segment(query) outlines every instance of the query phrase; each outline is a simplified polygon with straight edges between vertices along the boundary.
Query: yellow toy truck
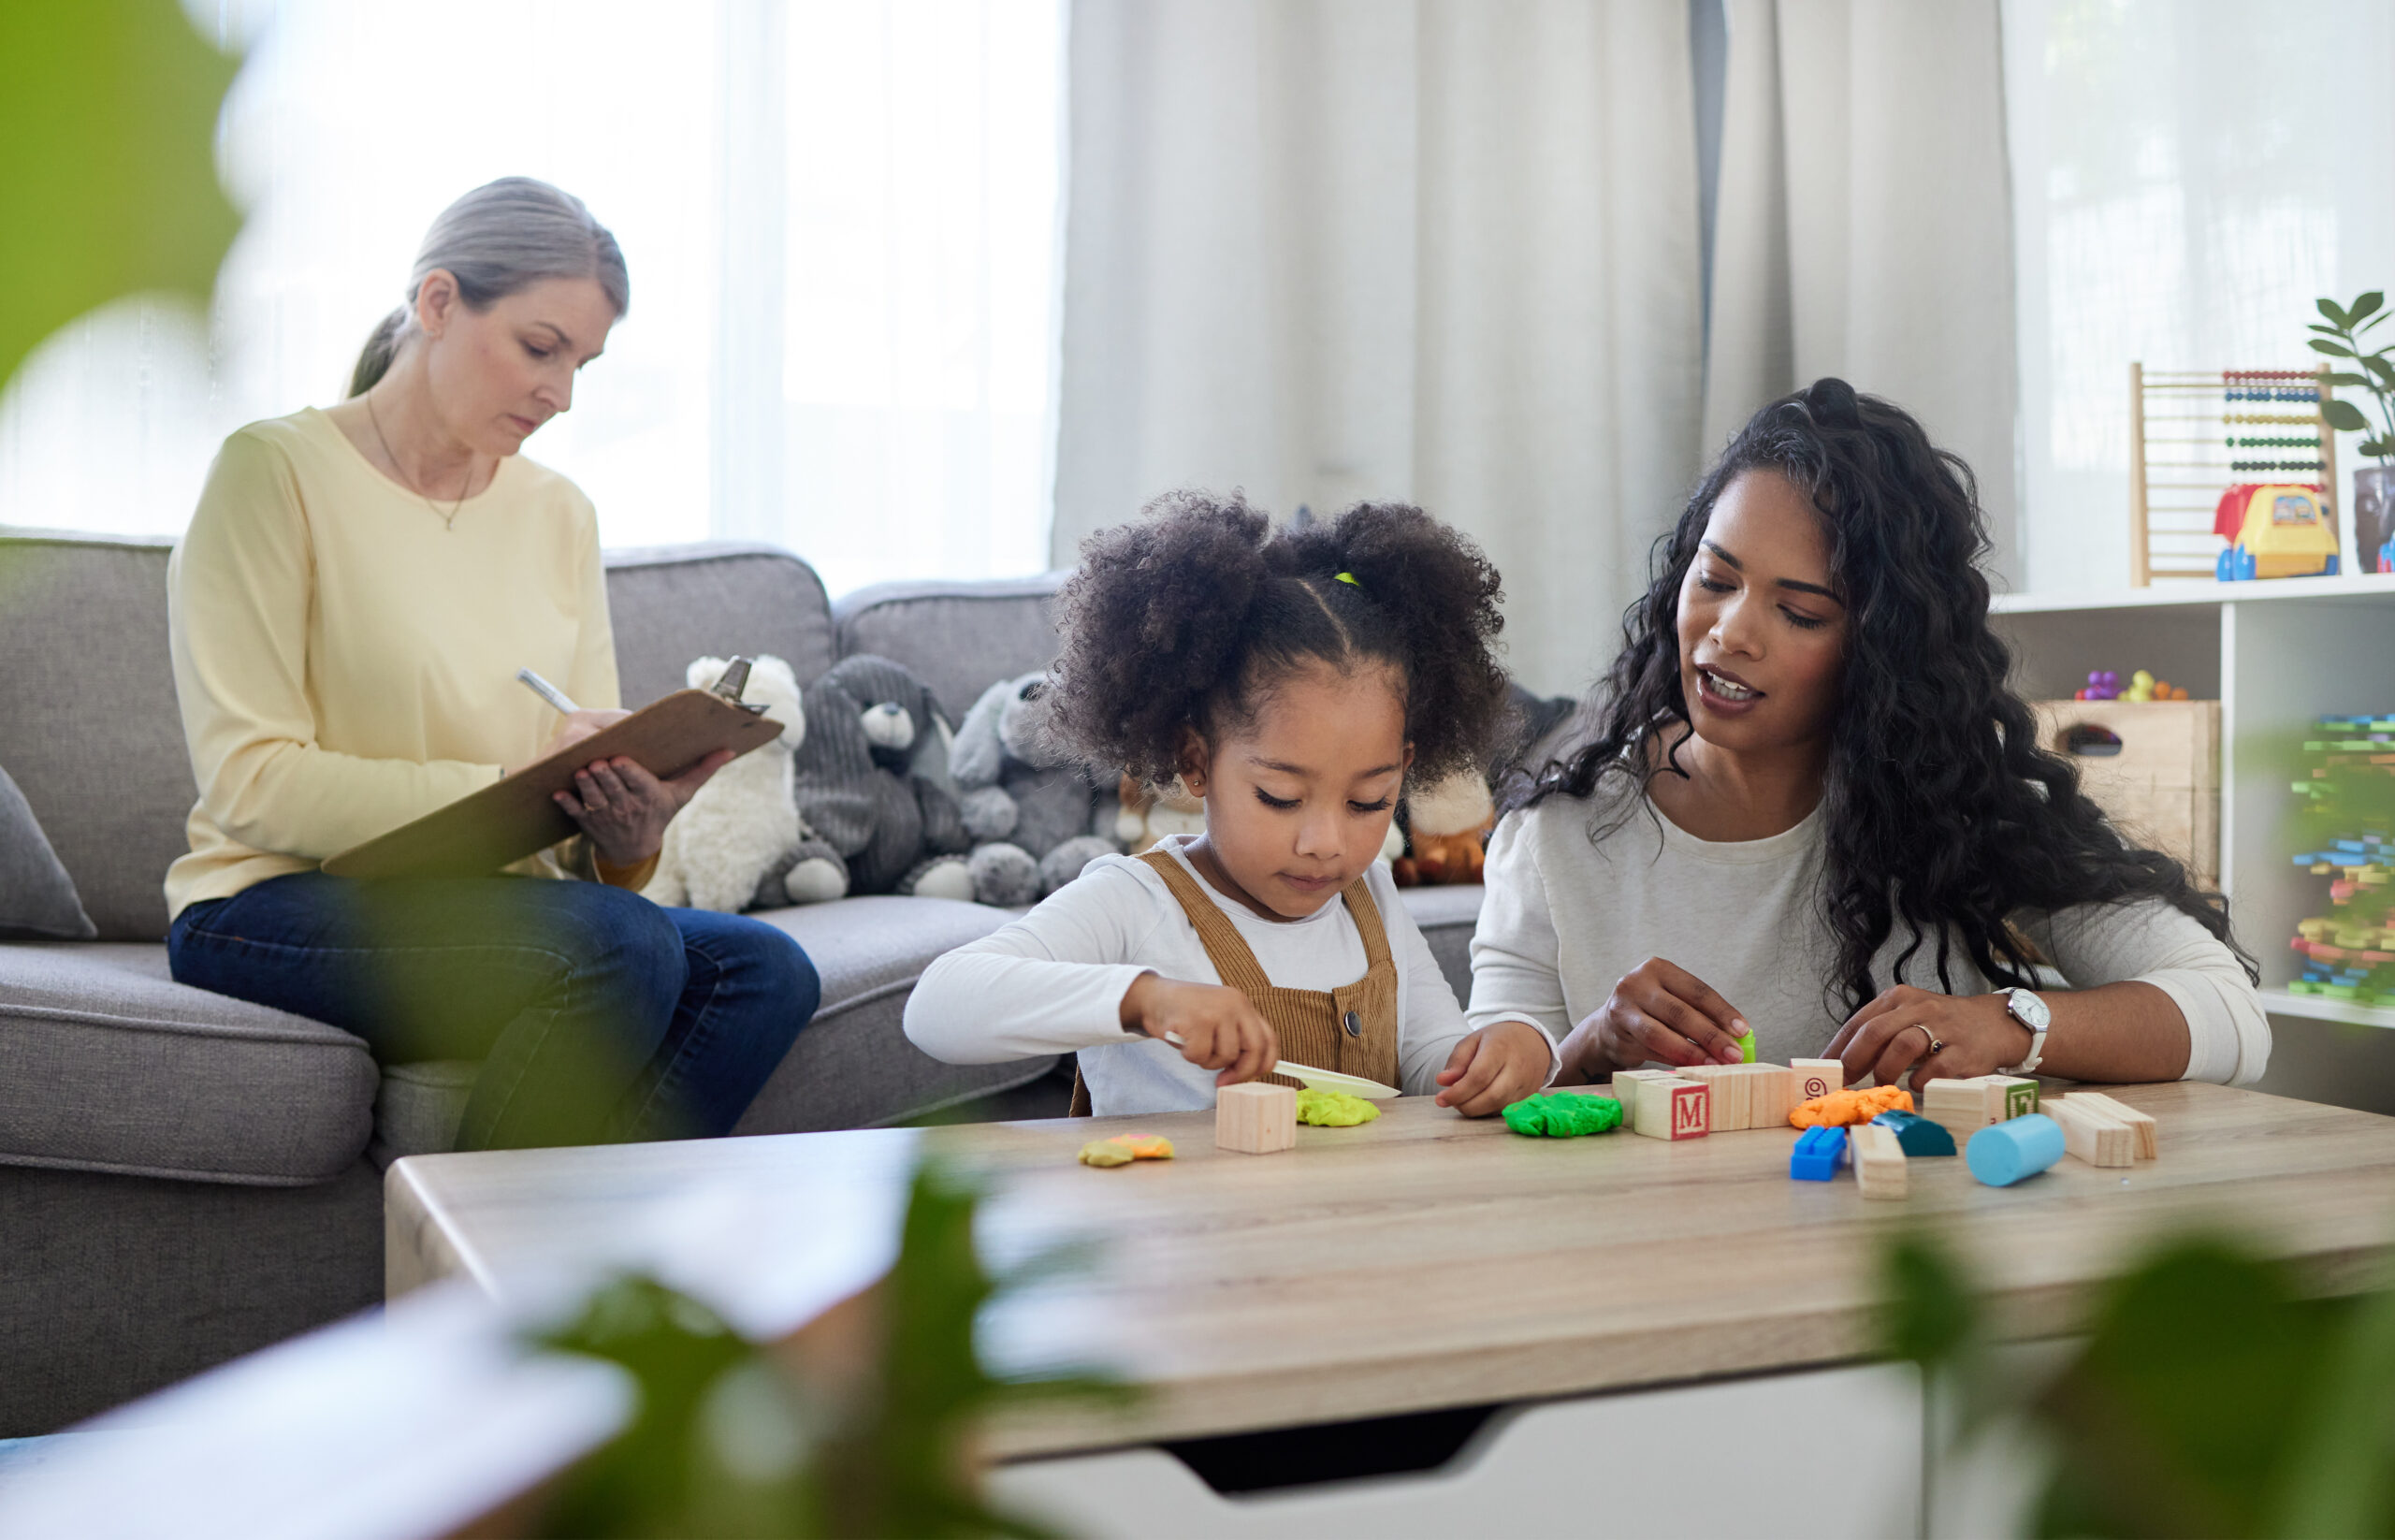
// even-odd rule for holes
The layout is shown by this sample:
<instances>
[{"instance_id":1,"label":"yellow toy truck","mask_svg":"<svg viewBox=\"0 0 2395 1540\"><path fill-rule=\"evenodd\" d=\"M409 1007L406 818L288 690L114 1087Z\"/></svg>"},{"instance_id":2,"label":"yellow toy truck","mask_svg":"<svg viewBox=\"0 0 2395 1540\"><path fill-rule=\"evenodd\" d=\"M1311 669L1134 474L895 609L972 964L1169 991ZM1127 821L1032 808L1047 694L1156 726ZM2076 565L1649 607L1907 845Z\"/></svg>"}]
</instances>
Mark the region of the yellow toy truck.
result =
<instances>
[{"instance_id":1,"label":"yellow toy truck","mask_svg":"<svg viewBox=\"0 0 2395 1540\"><path fill-rule=\"evenodd\" d=\"M2232 543L2217 557L2216 576L2223 581L2335 574L2339 569L2338 537L2332 510L2319 487L2301 485L2275 484L2232 486L2215 508L2215 532Z\"/></svg>"}]
</instances>

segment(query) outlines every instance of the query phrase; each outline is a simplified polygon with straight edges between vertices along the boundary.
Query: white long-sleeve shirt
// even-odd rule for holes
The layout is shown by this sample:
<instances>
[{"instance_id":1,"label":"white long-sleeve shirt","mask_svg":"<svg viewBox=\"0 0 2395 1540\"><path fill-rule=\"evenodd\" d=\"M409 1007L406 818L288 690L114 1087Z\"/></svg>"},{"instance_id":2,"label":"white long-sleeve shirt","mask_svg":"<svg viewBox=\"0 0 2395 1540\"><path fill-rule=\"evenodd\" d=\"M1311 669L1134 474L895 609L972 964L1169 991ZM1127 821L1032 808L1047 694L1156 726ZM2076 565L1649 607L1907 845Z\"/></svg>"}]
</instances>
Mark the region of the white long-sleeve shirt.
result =
<instances>
[{"instance_id":1,"label":"white long-sleeve shirt","mask_svg":"<svg viewBox=\"0 0 2395 1540\"><path fill-rule=\"evenodd\" d=\"M1592 838L1603 820L1590 801L1557 796L1502 820L1488 849L1485 900L1472 947L1473 979L1468 1022L1475 1029L1507 1019L1528 1020L1559 1038L1603 1005L1619 978L1651 956L1671 961L1713 987L1756 1031L1759 1058L1772 1063L1822 1054L1847 1014L1827 992L1835 949L1818 908L1822 836L1819 809L1790 831L1759 841L1708 842L1686 833L1643 801L1616 830ZM2191 1035L2187 1080L2249 1084L2264 1073L2272 1039L2258 993L2228 949L2190 917L2157 899L2024 917L2021 926L2074 990L2133 980L2159 987L2180 1010ZM1908 939L1901 926L1874 961L1882 989L1899 982L1939 991L1934 937L1898 975L1894 965ZM1952 994L1989 993L1995 988L1956 947L1948 960Z\"/></svg>"},{"instance_id":2,"label":"white long-sleeve shirt","mask_svg":"<svg viewBox=\"0 0 2395 1540\"><path fill-rule=\"evenodd\" d=\"M979 1064L1076 1051L1095 1112L1102 1115L1205 1110L1215 1103L1214 1072L1191 1065L1171 1045L1124 1030L1119 1017L1123 996L1141 973L1210 985L1222 982L1194 926L1160 875L1140 859L1104 856L1023 917L936 960L915 986L904 1012L904 1031L918 1047L947 1063ZM1410 1095L1436 1094L1436 1076L1469 1030L1451 989L1382 863L1365 877L1398 970L1400 1086ZM1183 854L1195 835L1175 835L1161 843L1237 929L1268 978L1278 987L1327 991L1356 982L1368 967L1362 938L1342 895L1305 919L1272 922L1216 892Z\"/></svg>"}]
</instances>

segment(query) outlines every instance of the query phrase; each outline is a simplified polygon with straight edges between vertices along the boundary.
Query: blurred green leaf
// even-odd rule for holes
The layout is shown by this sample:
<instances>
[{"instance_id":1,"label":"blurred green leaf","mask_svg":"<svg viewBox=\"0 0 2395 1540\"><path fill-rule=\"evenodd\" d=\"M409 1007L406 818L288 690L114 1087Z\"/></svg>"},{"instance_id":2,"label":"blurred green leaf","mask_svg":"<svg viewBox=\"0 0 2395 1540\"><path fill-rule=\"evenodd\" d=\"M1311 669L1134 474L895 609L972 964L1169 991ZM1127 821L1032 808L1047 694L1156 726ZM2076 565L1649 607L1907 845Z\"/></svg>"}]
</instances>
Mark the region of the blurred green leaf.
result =
<instances>
[{"instance_id":1,"label":"blurred green leaf","mask_svg":"<svg viewBox=\"0 0 2395 1540\"><path fill-rule=\"evenodd\" d=\"M2384 301L2383 291L2368 291L2359 297L2345 312L2345 319L2348 325L2357 322L2379 310Z\"/></svg>"},{"instance_id":2,"label":"blurred green leaf","mask_svg":"<svg viewBox=\"0 0 2395 1540\"><path fill-rule=\"evenodd\" d=\"M2308 344L2313 350L2326 355L2347 357L2355 356L2353 350L2339 342L2320 338L2313 338Z\"/></svg>"},{"instance_id":3,"label":"blurred green leaf","mask_svg":"<svg viewBox=\"0 0 2395 1540\"><path fill-rule=\"evenodd\" d=\"M2370 379L2359 373L2344 372L2331 372L2327 377L2330 384L2334 386L2351 388L2365 388L2371 385Z\"/></svg>"},{"instance_id":4,"label":"blurred green leaf","mask_svg":"<svg viewBox=\"0 0 2395 1540\"><path fill-rule=\"evenodd\" d=\"M2315 300L2315 306L2319 312L2330 322L2341 328L2348 324L2347 312L2332 300L2324 297Z\"/></svg>"},{"instance_id":5,"label":"blurred green leaf","mask_svg":"<svg viewBox=\"0 0 2395 1540\"><path fill-rule=\"evenodd\" d=\"M2330 1306L2300 1305L2283 1270L2218 1241L2192 1240L2172 1246L2113 1285L2098 1312L2085 1354L2040 1398L2040 1412L2054 1427L2059 1461L2039 1507L2038 1531L2044 1535L2238 1536L2262 1534L2276 1473L2287 1451L2288 1436L2320 1372L2334 1319Z\"/></svg>"},{"instance_id":6,"label":"blurred green leaf","mask_svg":"<svg viewBox=\"0 0 2395 1540\"><path fill-rule=\"evenodd\" d=\"M1039 1255L994 1281L983 1268L973 1234L980 1190L933 1160L914 1172L896 1261L873 1291L817 1325L844 1332L867 1370L831 1385L809 1384L773 1352L737 1338L705 1308L647 1278L623 1278L600 1290L573 1325L544 1339L542 1346L603 1358L631 1371L642 1394L634 1423L564 1475L541 1514L541 1534L609 1540L706 1536L733 1540L812 1540L825 1536L1038 1536L1045 1532L983 1503L969 1442L980 1422L1008 1403L1064 1397L1124 1401L1127 1388L1083 1373L1009 1381L990 1375L975 1344L981 1312L1005 1290L1073 1266L1072 1257Z\"/></svg>"},{"instance_id":7,"label":"blurred green leaf","mask_svg":"<svg viewBox=\"0 0 2395 1540\"><path fill-rule=\"evenodd\" d=\"M221 260L240 222L216 177L212 147L220 105L239 65L196 34L175 0L7 0L0 4L0 384L41 340L68 321L122 295L160 290L206 304Z\"/></svg>"},{"instance_id":8,"label":"blurred green leaf","mask_svg":"<svg viewBox=\"0 0 2395 1540\"><path fill-rule=\"evenodd\" d=\"M2359 453L2367 458L2385 458L2395 454L2395 444L2383 438L2372 438L2363 440L2359 446Z\"/></svg>"},{"instance_id":9,"label":"blurred green leaf","mask_svg":"<svg viewBox=\"0 0 2395 1540\"><path fill-rule=\"evenodd\" d=\"M2355 432L2366 431L2369 426L2359 410L2348 401L2332 400L2322 404L2322 414L2331 427L2341 431Z\"/></svg>"},{"instance_id":10,"label":"blurred green leaf","mask_svg":"<svg viewBox=\"0 0 2395 1540\"><path fill-rule=\"evenodd\" d=\"M2293 1431L2292 1455L2278 1488L2275 1533L2291 1540L2305 1536L2388 1534L2395 1515L2395 1288L2379 1292L2351 1312L2349 1329L2328 1358L2326 1382L2312 1401L2308 1418Z\"/></svg>"}]
</instances>

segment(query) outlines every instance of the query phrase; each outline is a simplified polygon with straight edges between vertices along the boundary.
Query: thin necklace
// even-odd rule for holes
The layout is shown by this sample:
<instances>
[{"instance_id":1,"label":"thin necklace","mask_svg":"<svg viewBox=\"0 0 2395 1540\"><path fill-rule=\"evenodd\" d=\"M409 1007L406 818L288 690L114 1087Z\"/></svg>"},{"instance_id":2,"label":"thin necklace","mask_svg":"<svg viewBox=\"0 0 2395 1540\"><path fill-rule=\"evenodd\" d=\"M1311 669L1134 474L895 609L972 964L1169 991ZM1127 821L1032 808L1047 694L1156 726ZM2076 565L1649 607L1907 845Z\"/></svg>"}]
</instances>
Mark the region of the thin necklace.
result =
<instances>
[{"instance_id":1,"label":"thin necklace","mask_svg":"<svg viewBox=\"0 0 2395 1540\"><path fill-rule=\"evenodd\" d=\"M408 482L410 488L443 521L445 532L454 533L454 523L464 502L471 494L472 468L470 460L465 485L467 489L447 513L443 514L435 501L419 488ZM372 402L370 389L364 397L371 424L380 444L396 470L404 477L405 473L380 426Z\"/></svg>"}]
</instances>

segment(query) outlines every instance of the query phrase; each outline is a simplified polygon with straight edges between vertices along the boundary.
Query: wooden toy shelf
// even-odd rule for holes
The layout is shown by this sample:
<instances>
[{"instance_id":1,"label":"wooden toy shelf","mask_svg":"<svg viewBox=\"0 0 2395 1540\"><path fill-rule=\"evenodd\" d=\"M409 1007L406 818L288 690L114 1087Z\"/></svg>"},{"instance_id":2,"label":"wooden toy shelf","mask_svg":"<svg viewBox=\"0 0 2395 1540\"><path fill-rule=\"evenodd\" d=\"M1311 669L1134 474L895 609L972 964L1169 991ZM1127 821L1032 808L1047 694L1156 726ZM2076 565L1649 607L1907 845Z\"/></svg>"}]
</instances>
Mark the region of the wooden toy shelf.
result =
<instances>
[{"instance_id":1,"label":"wooden toy shelf","mask_svg":"<svg viewBox=\"0 0 2395 1540\"><path fill-rule=\"evenodd\" d=\"M2091 594L2000 594L1995 602L1996 624L2016 653L2014 683L2029 699L2068 699L2094 668L2145 669L2222 705L2220 875L2239 938L2259 960L2266 1006L2272 1014L2395 1028L2395 1011L2286 993L2301 969L2288 944L2298 920L2326 908L2325 881L2294 865L2292 763L2279 763L2282 750L2322 715L2395 709L2395 675L2382 661L2395 657L2395 574L2220 583L2201 580Z\"/></svg>"}]
</instances>

